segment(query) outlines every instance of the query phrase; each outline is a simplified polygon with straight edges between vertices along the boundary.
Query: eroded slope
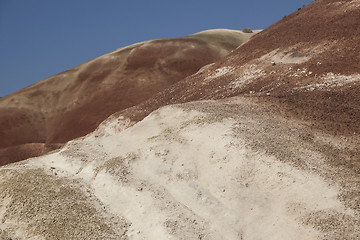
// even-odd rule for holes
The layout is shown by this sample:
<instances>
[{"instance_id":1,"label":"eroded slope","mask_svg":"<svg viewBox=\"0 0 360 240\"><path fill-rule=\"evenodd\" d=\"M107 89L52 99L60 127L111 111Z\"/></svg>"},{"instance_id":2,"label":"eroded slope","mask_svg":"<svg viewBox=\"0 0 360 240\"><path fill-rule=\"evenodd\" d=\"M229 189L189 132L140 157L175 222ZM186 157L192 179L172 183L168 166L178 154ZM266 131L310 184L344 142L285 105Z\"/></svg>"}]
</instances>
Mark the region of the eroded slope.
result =
<instances>
[{"instance_id":1,"label":"eroded slope","mask_svg":"<svg viewBox=\"0 0 360 240\"><path fill-rule=\"evenodd\" d=\"M250 98L237 98L224 101L206 101L166 107L154 112L142 121L121 132L112 128L118 124L108 124L100 137L100 130L81 139L69 142L60 152L0 168L1 208L0 220L3 233L12 238L26 239L32 237L39 239L65 234L83 239L109 238L120 239L275 239L355 239L359 237L359 176L354 168L332 165L333 160L343 156L343 149L356 149L358 139L344 139L315 131L304 122L290 121L275 113L273 107ZM78 229L97 229L84 232ZM65 228L63 223L73 225Z\"/></svg>"}]
</instances>

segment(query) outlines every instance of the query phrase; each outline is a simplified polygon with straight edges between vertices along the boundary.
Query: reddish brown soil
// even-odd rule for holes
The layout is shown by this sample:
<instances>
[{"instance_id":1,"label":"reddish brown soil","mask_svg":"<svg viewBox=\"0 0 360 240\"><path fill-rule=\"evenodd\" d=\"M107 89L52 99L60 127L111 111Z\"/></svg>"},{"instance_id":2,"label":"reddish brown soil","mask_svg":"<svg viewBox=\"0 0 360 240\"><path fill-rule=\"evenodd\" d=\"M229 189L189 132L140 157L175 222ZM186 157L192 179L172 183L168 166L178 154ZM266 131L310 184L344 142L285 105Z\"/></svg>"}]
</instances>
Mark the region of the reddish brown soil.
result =
<instances>
[{"instance_id":1,"label":"reddish brown soil","mask_svg":"<svg viewBox=\"0 0 360 240\"><path fill-rule=\"evenodd\" d=\"M322 46L321 53L302 64L297 64L294 68L305 69L319 75L331 72L337 74L348 75L360 73L360 8L354 6L346 7L352 1L346 0L332 0L330 1L316 1L300 10L288 16L265 31L255 36L250 43L245 45L237 51L231 59L233 63L241 65L250 60L278 48L283 49L293 47L292 53L310 53L312 47ZM270 98L265 99L280 105L289 116L306 120L322 129L335 134L351 135L360 133L360 97L359 92L360 88L359 81L345 88L341 87L323 90L291 92L296 83L290 78L284 79L286 73L281 71L281 66L268 66L272 70L278 70L277 76L265 76L259 83L255 82L248 85L243 91L254 90L259 90L265 86L269 86L280 78L288 82L273 90ZM300 83L313 80L306 77L296 80Z\"/></svg>"},{"instance_id":2,"label":"reddish brown soil","mask_svg":"<svg viewBox=\"0 0 360 240\"><path fill-rule=\"evenodd\" d=\"M360 9L354 7L349 9L344 6L352 0L329 0L323 1L319 0L312 3L284 18L280 21L258 34L249 42L237 50L230 57L221 60L219 64L226 64L231 60L232 64L241 65L253 59L258 58L278 48L283 49L291 48L293 53L306 53L311 52L311 49L319 45L323 45L326 49L323 53L307 62L298 66L300 68L306 66L311 71L318 74L329 72L347 74L358 73L360 68L360 46L359 42L360 36ZM322 62L326 64L317 65L316 62ZM303 52L305 48L310 48L310 50Z\"/></svg>"},{"instance_id":3,"label":"reddish brown soil","mask_svg":"<svg viewBox=\"0 0 360 240\"><path fill-rule=\"evenodd\" d=\"M0 161L3 165L29 158L43 155L52 151L58 149L64 145L62 144L55 144L33 143L28 143L30 144L26 144L18 145L6 148L0 149Z\"/></svg>"}]
</instances>

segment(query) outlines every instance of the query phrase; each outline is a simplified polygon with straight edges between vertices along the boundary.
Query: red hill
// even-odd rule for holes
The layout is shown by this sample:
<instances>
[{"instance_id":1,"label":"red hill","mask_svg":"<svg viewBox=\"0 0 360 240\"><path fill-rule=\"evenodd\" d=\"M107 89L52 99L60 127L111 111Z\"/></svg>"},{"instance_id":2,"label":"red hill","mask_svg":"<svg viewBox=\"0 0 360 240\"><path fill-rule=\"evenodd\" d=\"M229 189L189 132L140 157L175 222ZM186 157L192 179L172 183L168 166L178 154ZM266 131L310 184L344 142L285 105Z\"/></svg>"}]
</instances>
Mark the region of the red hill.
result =
<instances>
[{"instance_id":1,"label":"red hill","mask_svg":"<svg viewBox=\"0 0 360 240\"><path fill-rule=\"evenodd\" d=\"M41 154L57 147L59 144L90 133L105 119L111 114L136 105L154 96L155 94L199 70L203 66L213 62L224 56L249 39L255 33L247 33L231 30L209 30L185 37L149 41L132 45L112 52L87 62L69 70L51 77L3 98L0 101L0 165L24 159Z\"/></svg>"}]
</instances>

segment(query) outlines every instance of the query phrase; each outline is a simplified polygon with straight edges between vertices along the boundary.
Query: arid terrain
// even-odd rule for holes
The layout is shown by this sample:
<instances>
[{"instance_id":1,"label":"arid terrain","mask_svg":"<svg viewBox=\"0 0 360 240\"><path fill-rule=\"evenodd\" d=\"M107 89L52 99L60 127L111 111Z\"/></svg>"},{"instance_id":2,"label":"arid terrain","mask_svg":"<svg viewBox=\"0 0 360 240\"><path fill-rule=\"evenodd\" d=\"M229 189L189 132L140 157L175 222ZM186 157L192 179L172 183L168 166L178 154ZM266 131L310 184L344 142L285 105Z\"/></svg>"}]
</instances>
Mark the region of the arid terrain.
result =
<instances>
[{"instance_id":1,"label":"arid terrain","mask_svg":"<svg viewBox=\"0 0 360 240\"><path fill-rule=\"evenodd\" d=\"M214 52L220 54L201 63L190 72L184 73L191 63L193 52L184 60L181 77L161 88L153 88L150 94L136 102L132 96L139 91L146 91L142 84L129 87L128 79L117 83L113 65L101 67L95 72L88 71L84 87L88 95L81 95L81 110L76 108L69 110L70 118L63 112L46 136L50 140L21 142L21 136L9 131L1 134L8 160L25 143L38 156L21 161L30 155L25 151L10 164L0 167L0 239L175 239L304 240L360 240L360 76L360 0L317 0L253 36L243 44L236 37L239 47L220 51L221 43L235 41L233 36L244 36L240 31L217 30L193 35L189 38L215 38ZM88 85L88 78L104 83L113 79L112 86L119 84L124 92L122 101L135 101L118 109L107 110L103 121L99 118L76 136L66 132L66 124L75 126L85 116L95 120L89 112L95 101L112 101L102 92L103 97L91 98L97 94ZM37 120L28 116L21 119L22 106L30 103L22 97L29 90L33 93L44 82L14 94L17 104L7 116L17 116L20 125ZM136 68L153 68L154 60L147 59L159 50L136 57ZM73 89L58 88L57 74L51 85L59 98ZM4 136L16 136L18 142L6 145ZM161 58L163 67L170 63L165 53ZM65 78L70 87L79 77ZM104 68L112 72L109 76L98 75ZM0 105L10 101L11 96L0 100ZM67 104L55 106L70 106L75 103L72 97ZM99 58L108 58L117 52ZM136 69L136 77L142 71ZM43 97L40 91L36 98ZM30 128L37 133L42 131ZM38 107L43 108L40 100Z\"/></svg>"}]
</instances>

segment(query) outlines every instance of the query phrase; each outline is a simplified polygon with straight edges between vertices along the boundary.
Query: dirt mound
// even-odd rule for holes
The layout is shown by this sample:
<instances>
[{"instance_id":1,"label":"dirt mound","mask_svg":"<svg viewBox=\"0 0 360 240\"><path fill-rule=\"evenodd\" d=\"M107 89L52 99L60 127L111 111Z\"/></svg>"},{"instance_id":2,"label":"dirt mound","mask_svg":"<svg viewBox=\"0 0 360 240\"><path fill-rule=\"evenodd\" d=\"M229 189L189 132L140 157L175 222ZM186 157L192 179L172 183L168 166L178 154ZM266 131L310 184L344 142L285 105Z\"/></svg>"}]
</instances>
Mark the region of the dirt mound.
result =
<instances>
[{"instance_id":1,"label":"dirt mound","mask_svg":"<svg viewBox=\"0 0 360 240\"><path fill-rule=\"evenodd\" d=\"M0 99L0 149L30 143L64 143L70 140L87 134L94 130L102 121L115 112L134 106L152 97L160 91L196 72L202 67L223 57L254 35L232 30L210 30L181 38L154 40L137 44L117 50L87 62L74 68L44 80L10 95ZM2 155L0 164L20 160L17 158L4 160ZM21 153L22 159L26 158L26 153ZM19 147L19 151L23 148Z\"/></svg>"}]
</instances>

